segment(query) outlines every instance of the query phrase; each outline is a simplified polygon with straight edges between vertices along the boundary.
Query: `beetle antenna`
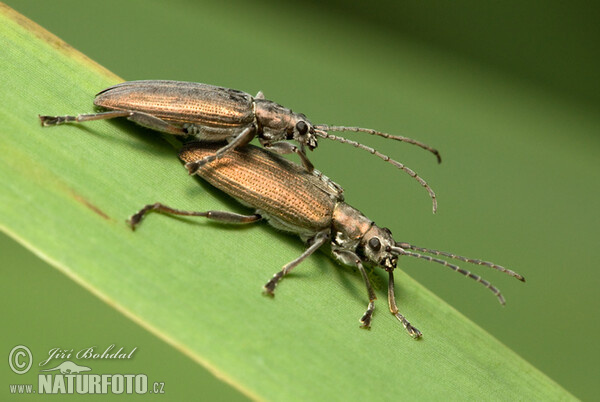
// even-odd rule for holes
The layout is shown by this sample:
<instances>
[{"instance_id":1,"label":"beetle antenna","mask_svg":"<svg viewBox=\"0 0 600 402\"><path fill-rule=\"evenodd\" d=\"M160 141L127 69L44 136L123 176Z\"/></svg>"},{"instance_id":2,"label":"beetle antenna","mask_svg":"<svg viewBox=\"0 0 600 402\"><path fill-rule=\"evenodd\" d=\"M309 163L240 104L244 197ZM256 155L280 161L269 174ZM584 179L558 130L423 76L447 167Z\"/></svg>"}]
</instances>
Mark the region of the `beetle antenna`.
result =
<instances>
[{"instance_id":1,"label":"beetle antenna","mask_svg":"<svg viewBox=\"0 0 600 402\"><path fill-rule=\"evenodd\" d=\"M400 247L391 247L391 251L396 254L401 255L405 255L417 258L426 260L431 262L435 262L448 267L457 272L480 283L484 286L492 291L497 297L499 301L502 305L505 305L505 300L498 289L492 285L492 284L481 277L446 261L429 256L407 251Z\"/></svg>"},{"instance_id":2,"label":"beetle antenna","mask_svg":"<svg viewBox=\"0 0 600 402\"><path fill-rule=\"evenodd\" d=\"M484 261L465 257L442 251L431 249L419 247L408 243L398 242L397 241L396 246L405 249L410 249L416 251L437 255L439 255L458 260L478 265L485 266L498 270L511 276L525 283L525 278L521 275L513 271L491 262Z\"/></svg>"},{"instance_id":3,"label":"beetle antenna","mask_svg":"<svg viewBox=\"0 0 600 402\"><path fill-rule=\"evenodd\" d=\"M389 156L385 155L374 149L349 139L343 137L332 135L320 129L315 129L315 133L320 137L329 139L348 144L360 149L365 150L387 162L388 162L407 173L421 184L427 191L432 199L433 207L433 213L437 212L437 200L434 192L424 179L417 175L414 171L403 164L390 158Z\"/></svg>"},{"instance_id":4,"label":"beetle antenna","mask_svg":"<svg viewBox=\"0 0 600 402\"><path fill-rule=\"evenodd\" d=\"M366 133L377 136L383 137L389 139L400 141L415 145L434 154L436 157L439 164L442 160L439 151L421 142L407 137L394 135L378 131L372 129L357 127L338 126L320 125L315 125L314 128L323 131L335 131L339 132L343 131L360 132Z\"/></svg>"}]
</instances>

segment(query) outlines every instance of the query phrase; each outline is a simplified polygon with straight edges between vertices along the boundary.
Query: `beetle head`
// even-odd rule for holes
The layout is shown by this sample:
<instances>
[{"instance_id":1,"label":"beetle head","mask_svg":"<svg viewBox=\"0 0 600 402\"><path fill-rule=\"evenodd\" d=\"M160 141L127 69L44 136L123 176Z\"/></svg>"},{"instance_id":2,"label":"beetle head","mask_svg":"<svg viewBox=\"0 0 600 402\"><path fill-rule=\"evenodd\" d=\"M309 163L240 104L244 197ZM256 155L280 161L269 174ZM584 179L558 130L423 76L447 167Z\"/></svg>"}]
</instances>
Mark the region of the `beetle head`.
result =
<instances>
[{"instance_id":1,"label":"beetle head","mask_svg":"<svg viewBox=\"0 0 600 402\"><path fill-rule=\"evenodd\" d=\"M392 249L396 244L389 229L378 227L377 225L373 225L363 236L360 243L360 248L366 261L379 266L387 271L390 271L396 268L398 256Z\"/></svg>"},{"instance_id":2,"label":"beetle head","mask_svg":"<svg viewBox=\"0 0 600 402\"><path fill-rule=\"evenodd\" d=\"M311 122L307 120L303 114L297 114L293 120L291 130L291 134L292 135L288 134L288 139L293 139L306 146L312 151L318 146L317 138L315 135L315 130Z\"/></svg>"}]
</instances>

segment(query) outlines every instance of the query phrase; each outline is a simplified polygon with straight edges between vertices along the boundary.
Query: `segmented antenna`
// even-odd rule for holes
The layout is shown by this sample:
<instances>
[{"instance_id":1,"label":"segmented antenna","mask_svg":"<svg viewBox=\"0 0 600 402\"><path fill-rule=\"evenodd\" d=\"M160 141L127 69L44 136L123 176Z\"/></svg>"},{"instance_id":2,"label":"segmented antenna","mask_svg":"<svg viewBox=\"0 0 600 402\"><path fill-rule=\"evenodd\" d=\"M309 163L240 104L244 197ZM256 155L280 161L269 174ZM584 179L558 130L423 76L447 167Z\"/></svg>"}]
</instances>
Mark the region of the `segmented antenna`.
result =
<instances>
[{"instance_id":1,"label":"segmented antenna","mask_svg":"<svg viewBox=\"0 0 600 402\"><path fill-rule=\"evenodd\" d=\"M388 162L407 173L421 184L427 191L432 199L433 207L433 213L437 212L437 201L435 193L427 183L411 169L407 167L403 164L390 158L389 156L383 154L372 148L359 143L358 142L341 137L329 134L322 130L316 128L315 132L319 137L329 139L348 144L360 149L365 150L387 162Z\"/></svg>"},{"instance_id":2,"label":"segmented antenna","mask_svg":"<svg viewBox=\"0 0 600 402\"><path fill-rule=\"evenodd\" d=\"M485 280L481 277L446 261L429 256L420 254L405 250L399 247L391 247L392 252L396 253L399 255L405 255L417 258L426 260L431 262L435 262L448 267L455 271L480 283L484 286L492 291L497 297L499 301L502 305L505 305L505 300L498 289L489 282Z\"/></svg>"},{"instance_id":3,"label":"segmented antenna","mask_svg":"<svg viewBox=\"0 0 600 402\"><path fill-rule=\"evenodd\" d=\"M436 156L438 163L441 163L441 156L439 151L421 142L407 137L394 135L378 131L371 129L358 127L336 126L332 126L320 124L313 127L317 129L325 132L334 131L339 132L344 131L361 132L385 138L399 141L404 142L415 145L434 154Z\"/></svg>"},{"instance_id":4,"label":"segmented antenna","mask_svg":"<svg viewBox=\"0 0 600 402\"><path fill-rule=\"evenodd\" d=\"M398 242L395 245L404 249L409 249L436 255L439 255L458 260L478 265L485 266L495 269L514 277L523 282L525 282L525 278L521 275L513 271L491 262L484 261L476 259L472 259L465 257L442 251L431 249L419 247L408 243Z\"/></svg>"}]
</instances>

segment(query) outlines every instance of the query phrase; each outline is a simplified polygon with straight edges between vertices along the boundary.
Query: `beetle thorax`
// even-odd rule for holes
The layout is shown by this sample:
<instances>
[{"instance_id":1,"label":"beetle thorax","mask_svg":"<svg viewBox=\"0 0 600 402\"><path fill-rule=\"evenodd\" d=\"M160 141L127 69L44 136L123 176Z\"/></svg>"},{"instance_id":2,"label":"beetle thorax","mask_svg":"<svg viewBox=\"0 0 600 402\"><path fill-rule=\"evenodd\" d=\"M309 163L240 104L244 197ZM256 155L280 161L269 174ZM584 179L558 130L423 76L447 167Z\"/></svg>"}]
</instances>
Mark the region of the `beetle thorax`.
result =
<instances>
[{"instance_id":1,"label":"beetle thorax","mask_svg":"<svg viewBox=\"0 0 600 402\"><path fill-rule=\"evenodd\" d=\"M332 231L332 245L350 251L355 251L364 235L369 231L373 224L373 222L356 209L343 202L337 203L333 212Z\"/></svg>"},{"instance_id":2,"label":"beetle thorax","mask_svg":"<svg viewBox=\"0 0 600 402\"><path fill-rule=\"evenodd\" d=\"M311 150L315 148L317 144L313 126L306 118L303 114L295 113L291 110L271 101L262 99L255 99L255 112L256 120L258 125L259 137L263 142L272 143L284 140L295 140L302 145L308 146Z\"/></svg>"},{"instance_id":3,"label":"beetle thorax","mask_svg":"<svg viewBox=\"0 0 600 402\"><path fill-rule=\"evenodd\" d=\"M263 131L265 139L269 139L274 141L278 141L286 139L288 132L293 130L295 122L294 121L294 113L290 110L274 102L266 100L256 99L255 102L255 114L259 128Z\"/></svg>"},{"instance_id":4,"label":"beetle thorax","mask_svg":"<svg viewBox=\"0 0 600 402\"><path fill-rule=\"evenodd\" d=\"M392 270L396 268L397 262L397 256L391 249L396 245L389 229L380 227L376 225L369 219L356 209L343 202L339 202L336 206L333 213L332 236L332 249L337 249L350 251L356 253L361 259L363 263L379 266L386 270Z\"/></svg>"}]
</instances>

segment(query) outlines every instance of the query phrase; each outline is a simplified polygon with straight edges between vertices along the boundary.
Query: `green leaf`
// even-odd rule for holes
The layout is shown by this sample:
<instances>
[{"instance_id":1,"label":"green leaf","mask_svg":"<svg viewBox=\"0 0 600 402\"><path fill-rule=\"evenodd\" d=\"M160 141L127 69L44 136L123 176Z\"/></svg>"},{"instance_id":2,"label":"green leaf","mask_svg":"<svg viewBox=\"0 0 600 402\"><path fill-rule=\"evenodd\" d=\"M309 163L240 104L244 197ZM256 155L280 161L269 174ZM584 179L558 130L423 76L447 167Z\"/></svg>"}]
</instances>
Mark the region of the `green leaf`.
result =
<instances>
[{"instance_id":1,"label":"green leaf","mask_svg":"<svg viewBox=\"0 0 600 402\"><path fill-rule=\"evenodd\" d=\"M124 220L147 203L159 201L181 209L249 211L217 190L185 173L172 147L155 133L127 123L96 121L85 125L41 128L37 114L72 114L90 112L94 93L121 80L5 6L1 6L2 88L0 110L2 125L0 171L0 228L93 293L251 397L263 399L376 399L421 398L540 400L572 398L566 391L402 272L396 273L396 291L401 312L425 334L421 341L413 341L387 310L383 272L372 272L379 298L372 331L359 330L358 320L366 307L366 294L359 273L337 265L325 253L312 256L279 285L275 299L261 296L261 286L285 263L297 257L304 248L298 238L278 232L265 224L248 227L229 227L196 219L179 219L153 214L133 233Z\"/></svg>"}]
</instances>

